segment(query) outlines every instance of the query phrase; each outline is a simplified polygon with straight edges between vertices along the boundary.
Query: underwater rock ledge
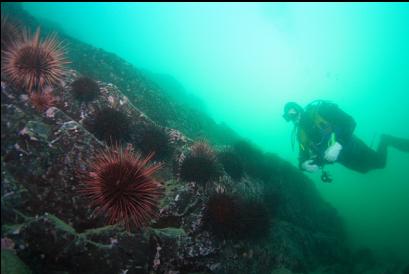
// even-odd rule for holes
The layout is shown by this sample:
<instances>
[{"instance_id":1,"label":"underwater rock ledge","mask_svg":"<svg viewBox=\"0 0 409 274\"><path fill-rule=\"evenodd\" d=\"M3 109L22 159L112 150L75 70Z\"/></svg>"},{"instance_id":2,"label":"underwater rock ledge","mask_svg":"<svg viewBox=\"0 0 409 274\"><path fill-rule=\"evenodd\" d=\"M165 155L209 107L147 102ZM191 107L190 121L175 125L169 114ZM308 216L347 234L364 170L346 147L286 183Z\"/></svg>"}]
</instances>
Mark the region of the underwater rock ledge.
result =
<instances>
[{"instance_id":1,"label":"underwater rock ledge","mask_svg":"<svg viewBox=\"0 0 409 274\"><path fill-rule=\"evenodd\" d=\"M201 183L182 181L178 173L180 162L187 159L195 139L199 136L214 144L214 151L208 151L212 160L219 147L232 146L240 138L229 129L218 127L209 117L171 102L152 83L126 62L115 56L59 33L69 45L71 67L64 75L62 86L52 90L59 102L42 112L34 108L24 90L12 86L2 73L1 92L1 179L2 241L35 273L271 273L277 269L285 269L294 273L307 273L319 268L328 267L327 273L351 273L344 265L348 252L343 242L344 234L342 223L333 207L321 199L312 182L297 169L273 154L266 154L253 147L242 144L235 152L242 159L245 176L233 180L223 169L219 178ZM169 135L172 152L162 160L163 166L156 177L165 187L158 216L148 227L127 231L120 225L107 226L102 216L98 216L85 198L78 193L81 183L80 171L85 170L84 161L98 151L108 146L109 142L98 135L96 115L108 109L120 112L112 122L104 127L104 131L127 130L126 139L117 141L137 151L142 139L143 128L158 127ZM242 227L256 230L259 223L268 226L262 239L237 237L221 239L204 225L207 202L214 193L228 193L238 198L233 206L245 200L256 201L265 207L264 213L258 210L239 215L232 222L242 225L250 219L252 223ZM78 102L71 92L72 83L84 74L95 79L100 94L91 102ZM33 30L37 24L36 20L22 10L20 4L2 4L2 12L16 15ZM118 127L117 117L121 117L127 121L126 127ZM243 159L252 160L253 167Z\"/></svg>"}]
</instances>

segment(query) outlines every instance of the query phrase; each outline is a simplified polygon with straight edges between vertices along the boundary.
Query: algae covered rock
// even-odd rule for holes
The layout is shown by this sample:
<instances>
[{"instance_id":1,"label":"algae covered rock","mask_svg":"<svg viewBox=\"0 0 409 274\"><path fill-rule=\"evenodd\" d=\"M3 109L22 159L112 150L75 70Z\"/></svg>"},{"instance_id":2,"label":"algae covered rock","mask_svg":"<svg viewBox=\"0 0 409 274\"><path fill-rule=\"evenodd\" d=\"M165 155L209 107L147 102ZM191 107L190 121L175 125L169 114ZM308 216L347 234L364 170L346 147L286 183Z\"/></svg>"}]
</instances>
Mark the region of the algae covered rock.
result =
<instances>
[{"instance_id":1,"label":"algae covered rock","mask_svg":"<svg viewBox=\"0 0 409 274\"><path fill-rule=\"evenodd\" d=\"M32 106L26 92L11 85L7 80L2 78L1 97L2 236L13 240L17 257L12 254L4 254L5 268L20 259L36 273L251 273L269 274L279 268L294 272L306 273L324 264L330 264L343 258L342 225L334 209L322 200L312 182L294 167L274 155L266 154L243 143L235 146L234 156L224 161L224 165L216 165L218 148L227 145L231 147L239 137L226 126L219 127L207 116L173 102L149 79L127 62L114 55L64 35L70 46L71 69L66 71L60 87L52 91L59 100L58 104L40 112ZM88 200L80 194L83 173L88 171L88 163L97 152L116 142L130 150L140 151L146 154L155 149L159 155L151 161L162 166L156 177L164 187L157 218L147 225L126 231L121 224L106 226L106 216L98 216ZM247 220L255 220L262 214L262 222L255 222L259 227L246 223L242 216L236 218L231 222L242 228L240 237L222 238L206 225L206 205L214 192L221 191L239 196L244 205L237 216L248 214ZM203 178L197 178L192 167L181 172L180 167L192 154L192 137L203 137L212 144L212 151L202 145L212 168L212 174L205 170ZM72 90L72 84L85 75L92 78L93 95L82 100ZM37 20L24 12L19 5L10 4L8 11L17 13L24 23L35 29ZM200 163L189 165L199 170L204 166ZM98 119L98 114L115 113ZM160 147L169 145L160 155Z\"/></svg>"},{"instance_id":2,"label":"algae covered rock","mask_svg":"<svg viewBox=\"0 0 409 274\"><path fill-rule=\"evenodd\" d=\"M71 273L119 273L126 270L126 269L132 273L146 273L149 250L149 244L148 237L143 234L130 234L117 227L110 226L87 230L81 233L76 232L72 227L53 215L49 214L45 214L37 217L27 217L24 223L21 224L17 230L13 229L8 231L8 236L15 239L18 244L16 247L17 254L38 273L50 272L60 270L67 270Z\"/></svg>"},{"instance_id":3,"label":"algae covered rock","mask_svg":"<svg viewBox=\"0 0 409 274\"><path fill-rule=\"evenodd\" d=\"M19 259L19 257L9 250L2 250L1 253L1 273L8 274L30 274L32 273L29 268L25 265L23 261Z\"/></svg>"}]
</instances>

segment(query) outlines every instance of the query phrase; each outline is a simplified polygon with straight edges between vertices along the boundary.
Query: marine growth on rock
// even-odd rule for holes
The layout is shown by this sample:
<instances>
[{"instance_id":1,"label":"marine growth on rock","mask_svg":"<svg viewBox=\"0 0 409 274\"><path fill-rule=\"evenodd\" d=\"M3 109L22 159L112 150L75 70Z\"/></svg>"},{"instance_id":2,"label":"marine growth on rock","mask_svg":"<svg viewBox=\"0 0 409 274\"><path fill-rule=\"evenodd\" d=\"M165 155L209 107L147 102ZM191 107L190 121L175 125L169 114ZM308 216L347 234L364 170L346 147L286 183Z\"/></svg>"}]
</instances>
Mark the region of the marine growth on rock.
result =
<instances>
[{"instance_id":1,"label":"marine growth on rock","mask_svg":"<svg viewBox=\"0 0 409 274\"><path fill-rule=\"evenodd\" d=\"M223 167L227 174L228 174L235 180L240 180L244 175L244 170L243 165L240 159L233 151L227 150L218 154L218 159L223 166Z\"/></svg>"},{"instance_id":2,"label":"marine growth on rock","mask_svg":"<svg viewBox=\"0 0 409 274\"><path fill-rule=\"evenodd\" d=\"M216 192L210 196L206 204L204 217L205 225L217 236L226 238L256 240L268 236L270 225L270 217L264 205L260 202L251 200L247 200L237 195L224 192Z\"/></svg>"}]
</instances>

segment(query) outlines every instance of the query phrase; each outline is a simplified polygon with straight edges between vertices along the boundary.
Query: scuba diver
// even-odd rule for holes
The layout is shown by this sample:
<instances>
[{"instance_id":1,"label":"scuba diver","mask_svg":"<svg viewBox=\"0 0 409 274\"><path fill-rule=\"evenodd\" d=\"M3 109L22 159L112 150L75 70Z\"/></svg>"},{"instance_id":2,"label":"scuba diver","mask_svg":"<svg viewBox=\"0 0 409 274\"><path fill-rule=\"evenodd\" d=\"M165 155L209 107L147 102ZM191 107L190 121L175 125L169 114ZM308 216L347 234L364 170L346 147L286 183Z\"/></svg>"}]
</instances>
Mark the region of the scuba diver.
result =
<instances>
[{"instance_id":1,"label":"scuba diver","mask_svg":"<svg viewBox=\"0 0 409 274\"><path fill-rule=\"evenodd\" d=\"M297 137L299 144L299 165L300 169L310 172L315 172L321 169L322 173L321 179L325 182L331 182L332 178L329 175L323 168L327 164L338 162L348 168L361 173L365 173L371 170L384 168L386 164L387 154L387 148L389 145L402 151L409 152L409 139L398 138L386 134L381 135L379 144L376 151L367 146L365 143L354 135L354 131L356 124L353 118L342 110L335 104L328 101L318 100L307 105L304 110L299 104L293 102L289 102L285 104L283 118L288 122L293 122L294 128L292 145Z\"/></svg>"}]
</instances>

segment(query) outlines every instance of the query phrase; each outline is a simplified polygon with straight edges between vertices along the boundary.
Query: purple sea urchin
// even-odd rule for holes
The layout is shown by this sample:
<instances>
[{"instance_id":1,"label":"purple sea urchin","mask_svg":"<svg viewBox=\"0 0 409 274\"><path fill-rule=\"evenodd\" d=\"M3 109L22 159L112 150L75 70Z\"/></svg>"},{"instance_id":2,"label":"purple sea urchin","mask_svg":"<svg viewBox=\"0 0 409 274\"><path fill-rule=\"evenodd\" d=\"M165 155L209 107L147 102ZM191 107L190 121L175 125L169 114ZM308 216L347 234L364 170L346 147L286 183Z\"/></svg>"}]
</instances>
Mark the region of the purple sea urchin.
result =
<instances>
[{"instance_id":1,"label":"purple sea urchin","mask_svg":"<svg viewBox=\"0 0 409 274\"><path fill-rule=\"evenodd\" d=\"M172 152L172 148L170 142L168 134L162 129L158 127L153 126L144 127L141 131L141 137L139 141L139 147L145 156L153 151L155 153L154 158L160 160L167 158Z\"/></svg>"},{"instance_id":2,"label":"purple sea urchin","mask_svg":"<svg viewBox=\"0 0 409 274\"><path fill-rule=\"evenodd\" d=\"M182 161L180 169L180 176L182 180L187 181L193 181L202 184L214 179L218 178L221 174L221 166L217 161L216 156L214 152L208 144L204 142L196 142L192 147L190 154Z\"/></svg>"},{"instance_id":3,"label":"purple sea urchin","mask_svg":"<svg viewBox=\"0 0 409 274\"><path fill-rule=\"evenodd\" d=\"M79 101L82 102L90 102L94 100L99 94L100 93L100 89L97 82L92 79L88 77L80 77L71 84L71 92L74 98Z\"/></svg>"},{"instance_id":4,"label":"purple sea urchin","mask_svg":"<svg viewBox=\"0 0 409 274\"><path fill-rule=\"evenodd\" d=\"M128 139L132 130L130 126L131 122L127 115L121 111L110 108L104 108L97 111L94 120L90 122L90 129L95 135L99 139L104 141L108 143L112 143L124 141Z\"/></svg>"}]
</instances>

